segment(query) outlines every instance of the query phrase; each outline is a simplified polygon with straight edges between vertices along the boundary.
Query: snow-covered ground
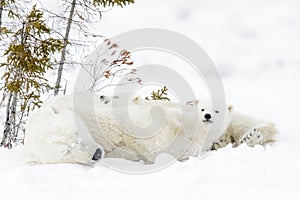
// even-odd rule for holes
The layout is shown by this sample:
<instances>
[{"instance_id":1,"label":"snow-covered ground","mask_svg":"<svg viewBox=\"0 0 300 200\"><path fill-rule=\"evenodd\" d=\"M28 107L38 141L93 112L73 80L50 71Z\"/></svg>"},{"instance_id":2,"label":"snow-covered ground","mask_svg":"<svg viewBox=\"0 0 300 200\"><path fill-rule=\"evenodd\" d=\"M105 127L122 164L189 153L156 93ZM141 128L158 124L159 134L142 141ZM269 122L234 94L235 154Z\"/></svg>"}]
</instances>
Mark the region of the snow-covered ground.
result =
<instances>
[{"instance_id":1,"label":"snow-covered ground","mask_svg":"<svg viewBox=\"0 0 300 200\"><path fill-rule=\"evenodd\" d=\"M100 199L204 199L281 199L285 198L290 199L298 199L300 190L299 179L299 166L300 168L298 153L286 142L281 142L273 146L265 148L258 146L251 149L245 146L235 149L229 147L216 152L211 153L207 158L200 160L195 158L183 163L176 163L172 166L164 170L155 173L143 175L133 175L116 172L99 164L92 168L84 166L67 164L31 166L25 166L21 160L21 149L17 149L12 152L4 151L1 152L1 168L2 172L0 182L2 195L8 199Z\"/></svg>"},{"instance_id":2,"label":"snow-covered ground","mask_svg":"<svg viewBox=\"0 0 300 200\"><path fill-rule=\"evenodd\" d=\"M294 0L162 0L136 0L136 4L122 9L114 9L104 14L103 20L98 27L102 35L111 36L133 29L147 27L166 28L183 33L200 44L214 61L222 76L226 94L227 102L234 105L235 109L241 112L274 122L279 130L278 142L271 146L250 148L245 146L237 148L227 147L211 153L204 159L194 158L182 163L176 163L165 169L152 174L136 175L120 173L104 166L100 163L93 167L66 164L31 166L26 166L22 160L22 146L12 150L0 149L0 189L1 199L129 199L263 199L299 199L300 195L300 136L298 128L300 108L299 104L300 100L300 54L300 0ZM120 160L127 165L129 161ZM140 163L129 163L136 166Z\"/></svg>"}]
</instances>

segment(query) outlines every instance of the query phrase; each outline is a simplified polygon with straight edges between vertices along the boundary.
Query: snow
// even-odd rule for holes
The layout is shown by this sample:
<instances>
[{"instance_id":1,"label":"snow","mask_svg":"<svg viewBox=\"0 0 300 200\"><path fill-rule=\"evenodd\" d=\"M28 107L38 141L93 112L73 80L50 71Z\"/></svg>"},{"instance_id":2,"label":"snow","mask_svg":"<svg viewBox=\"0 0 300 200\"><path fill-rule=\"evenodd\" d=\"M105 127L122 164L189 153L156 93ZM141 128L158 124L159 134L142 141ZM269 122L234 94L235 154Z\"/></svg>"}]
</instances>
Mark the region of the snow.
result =
<instances>
[{"instance_id":1,"label":"snow","mask_svg":"<svg viewBox=\"0 0 300 200\"><path fill-rule=\"evenodd\" d=\"M128 174L115 171L99 163L93 167L67 164L28 166L22 162L22 147L18 147L12 150L0 149L0 189L1 199L105 199L217 199L296 199L300 198L300 150L299 146L300 136L298 128L300 108L299 104L300 100L299 90L300 82L300 59L299 55L300 49L300 0L230 0L226 1L218 0L151 0L136 0L136 4L123 9L113 9L104 14L103 20L98 27L102 35L112 36L128 30L147 27L167 28L185 34L200 44L206 51L215 63L222 76L226 94L227 102L233 105L238 111L273 122L277 125L280 133L275 144L264 147L258 146L251 148L243 145L238 148L227 147L211 153L203 159L193 158L183 163L177 162L169 167L154 173L139 175ZM134 163L123 160L111 160L111 162L122 162L133 167L144 167L139 163Z\"/></svg>"},{"instance_id":2,"label":"snow","mask_svg":"<svg viewBox=\"0 0 300 200\"><path fill-rule=\"evenodd\" d=\"M195 158L182 163L176 163L170 167L155 173L140 175L135 175L117 172L100 164L100 163L93 167L67 164L27 166L22 163L21 158L21 148L13 150L15 152L10 152L7 150L1 150L1 161L2 171L0 183L2 195L10 199L42 199L97 199L101 198L106 199L160 199L164 198L185 199L194 199L198 198L213 199L278 199L286 198L291 199L297 199L300 190L299 177L300 179L298 157L287 144L281 142L271 146L264 147L258 146L251 149L245 146L234 149L229 146L216 152L211 153L209 156L202 160ZM11 192L17 187L17 192ZM136 165L142 165L137 163L130 163Z\"/></svg>"}]
</instances>

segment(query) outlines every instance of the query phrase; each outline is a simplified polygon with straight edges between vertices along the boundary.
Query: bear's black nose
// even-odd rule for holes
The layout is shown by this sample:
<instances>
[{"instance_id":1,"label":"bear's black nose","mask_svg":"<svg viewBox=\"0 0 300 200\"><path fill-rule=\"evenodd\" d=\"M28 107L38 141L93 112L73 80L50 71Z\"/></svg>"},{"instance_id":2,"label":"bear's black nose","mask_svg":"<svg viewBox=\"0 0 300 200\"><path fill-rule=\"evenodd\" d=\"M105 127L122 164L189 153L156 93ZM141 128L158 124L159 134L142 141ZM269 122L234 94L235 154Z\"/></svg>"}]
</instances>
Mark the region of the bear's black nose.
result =
<instances>
[{"instance_id":1,"label":"bear's black nose","mask_svg":"<svg viewBox=\"0 0 300 200\"><path fill-rule=\"evenodd\" d=\"M99 148L97 148L93 156L92 160L96 161L100 159L102 156L102 150Z\"/></svg>"},{"instance_id":2,"label":"bear's black nose","mask_svg":"<svg viewBox=\"0 0 300 200\"><path fill-rule=\"evenodd\" d=\"M204 118L207 120L211 119L211 114L208 114L208 113L204 115Z\"/></svg>"}]
</instances>

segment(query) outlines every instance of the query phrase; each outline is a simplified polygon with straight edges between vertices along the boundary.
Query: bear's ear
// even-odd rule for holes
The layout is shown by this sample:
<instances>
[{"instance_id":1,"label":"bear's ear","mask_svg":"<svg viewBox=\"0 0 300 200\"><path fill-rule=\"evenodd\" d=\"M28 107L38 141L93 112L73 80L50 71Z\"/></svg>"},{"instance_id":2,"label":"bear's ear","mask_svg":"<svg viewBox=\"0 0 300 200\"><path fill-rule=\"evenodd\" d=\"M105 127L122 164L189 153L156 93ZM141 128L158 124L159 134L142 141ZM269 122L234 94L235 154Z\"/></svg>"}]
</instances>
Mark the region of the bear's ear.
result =
<instances>
[{"instance_id":1,"label":"bear's ear","mask_svg":"<svg viewBox=\"0 0 300 200\"><path fill-rule=\"evenodd\" d=\"M140 96L136 96L132 98L132 103L135 104L139 104L141 101L141 97Z\"/></svg>"},{"instance_id":2,"label":"bear's ear","mask_svg":"<svg viewBox=\"0 0 300 200\"><path fill-rule=\"evenodd\" d=\"M229 112L232 112L233 110L233 106L232 105L228 105L228 107L227 107Z\"/></svg>"},{"instance_id":3,"label":"bear's ear","mask_svg":"<svg viewBox=\"0 0 300 200\"><path fill-rule=\"evenodd\" d=\"M197 106L199 104L199 100L198 99L194 99L194 100L186 102L186 105L195 106Z\"/></svg>"}]
</instances>

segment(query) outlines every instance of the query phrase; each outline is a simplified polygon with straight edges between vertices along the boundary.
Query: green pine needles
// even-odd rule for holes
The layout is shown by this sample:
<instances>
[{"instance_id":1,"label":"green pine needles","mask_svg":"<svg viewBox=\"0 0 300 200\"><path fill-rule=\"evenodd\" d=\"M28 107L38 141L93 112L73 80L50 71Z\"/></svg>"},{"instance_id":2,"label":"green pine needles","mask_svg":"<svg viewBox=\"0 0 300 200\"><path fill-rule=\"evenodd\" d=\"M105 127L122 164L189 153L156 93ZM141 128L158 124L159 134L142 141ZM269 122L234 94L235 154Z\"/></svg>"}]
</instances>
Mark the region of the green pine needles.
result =
<instances>
[{"instance_id":1,"label":"green pine needles","mask_svg":"<svg viewBox=\"0 0 300 200\"><path fill-rule=\"evenodd\" d=\"M165 86L162 88L157 90L157 92L153 91L151 94L151 99L149 99L148 95L145 99L148 100L158 100L165 101L169 101L171 100L167 97L168 93L167 95L168 88Z\"/></svg>"},{"instance_id":2,"label":"green pine needles","mask_svg":"<svg viewBox=\"0 0 300 200\"><path fill-rule=\"evenodd\" d=\"M41 102L40 98L41 94L53 89L53 87L49 85L48 81L45 77L46 72L50 69L52 69L52 64L53 54L60 51L63 47L63 42L61 40L50 37L50 30L43 20L43 12L37 9L34 5L32 9L22 22L22 26L12 35L13 39L5 53L6 58L6 62L1 63L1 67L6 69L2 78L5 82L3 88L6 93L15 94L22 100L21 107L22 111L26 110L28 111L36 106L40 106Z\"/></svg>"}]
</instances>

